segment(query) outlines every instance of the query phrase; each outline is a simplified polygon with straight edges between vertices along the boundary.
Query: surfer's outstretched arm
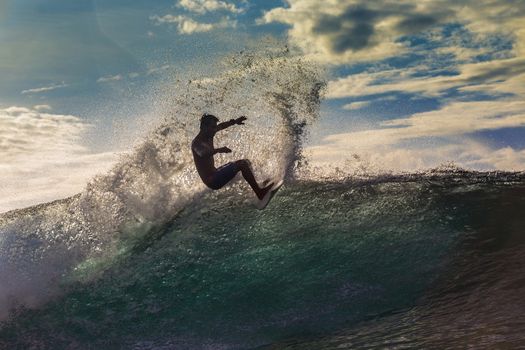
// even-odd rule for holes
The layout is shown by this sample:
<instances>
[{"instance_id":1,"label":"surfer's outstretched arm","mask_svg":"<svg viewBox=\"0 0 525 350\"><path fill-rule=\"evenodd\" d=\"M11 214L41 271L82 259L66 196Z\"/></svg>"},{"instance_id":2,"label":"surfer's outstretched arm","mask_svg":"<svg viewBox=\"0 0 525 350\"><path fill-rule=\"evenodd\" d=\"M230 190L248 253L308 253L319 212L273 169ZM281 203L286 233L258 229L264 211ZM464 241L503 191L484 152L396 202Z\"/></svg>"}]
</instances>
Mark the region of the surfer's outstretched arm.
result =
<instances>
[{"instance_id":1,"label":"surfer's outstretched arm","mask_svg":"<svg viewBox=\"0 0 525 350\"><path fill-rule=\"evenodd\" d=\"M217 126L217 131L222 130L231 126L236 125L243 125L245 120L247 119L246 117L242 116L236 119L231 119L231 120L226 122L220 123Z\"/></svg>"}]
</instances>

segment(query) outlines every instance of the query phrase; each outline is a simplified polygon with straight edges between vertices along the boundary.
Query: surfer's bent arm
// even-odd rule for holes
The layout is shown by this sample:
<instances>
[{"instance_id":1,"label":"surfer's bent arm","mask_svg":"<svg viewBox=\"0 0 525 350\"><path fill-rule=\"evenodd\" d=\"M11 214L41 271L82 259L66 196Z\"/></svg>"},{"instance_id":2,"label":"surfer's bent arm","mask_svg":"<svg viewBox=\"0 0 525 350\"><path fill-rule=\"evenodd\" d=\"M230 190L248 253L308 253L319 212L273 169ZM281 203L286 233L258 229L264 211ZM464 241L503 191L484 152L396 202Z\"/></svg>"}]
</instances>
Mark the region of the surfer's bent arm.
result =
<instances>
[{"instance_id":1,"label":"surfer's bent arm","mask_svg":"<svg viewBox=\"0 0 525 350\"><path fill-rule=\"evenodd\" d=\"M217 127L218 130L222 130L229 127L237 124L238 125L242 125L244 124L244 120L246 120L246 117L242 116L236 119L232 119L229 121L218 124Z\"/></svg>"}]
</instances>

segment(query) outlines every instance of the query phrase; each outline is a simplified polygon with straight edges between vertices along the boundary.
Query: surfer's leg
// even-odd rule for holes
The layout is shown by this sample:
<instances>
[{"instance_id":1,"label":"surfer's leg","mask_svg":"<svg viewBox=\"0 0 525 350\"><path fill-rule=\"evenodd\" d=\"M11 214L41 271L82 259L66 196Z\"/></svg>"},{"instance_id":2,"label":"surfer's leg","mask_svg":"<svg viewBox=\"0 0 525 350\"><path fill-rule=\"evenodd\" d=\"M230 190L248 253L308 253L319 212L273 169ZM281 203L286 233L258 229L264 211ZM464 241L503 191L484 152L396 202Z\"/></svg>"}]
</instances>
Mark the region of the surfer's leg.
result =
<instances>
[{"instance_id":1,"label":"surfer's leg","mask_svg":"<svg viewBox=\"0 0 525 350\"><path fill-rule=\"evenodd\" d=\"M258 184L251 169L249 160L244 159L235 162L242 174L244 178L249 184L259 199L262 199L267 192L272 188L273 184L274 183L270 183L261 189Z\"/></svg>"}]
</instances>

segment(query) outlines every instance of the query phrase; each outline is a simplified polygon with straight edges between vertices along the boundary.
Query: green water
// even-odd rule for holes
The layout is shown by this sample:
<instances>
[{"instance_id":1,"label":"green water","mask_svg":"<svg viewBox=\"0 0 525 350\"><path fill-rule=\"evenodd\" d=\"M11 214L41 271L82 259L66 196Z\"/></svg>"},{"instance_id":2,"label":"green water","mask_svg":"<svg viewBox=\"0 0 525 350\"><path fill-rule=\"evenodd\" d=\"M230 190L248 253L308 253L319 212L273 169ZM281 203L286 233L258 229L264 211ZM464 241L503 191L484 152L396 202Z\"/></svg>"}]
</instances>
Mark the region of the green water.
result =
<instances>
[{"instance_id":1,"label":"green water","mask_svg":"<svg viewBox=\"0 0 525 350\"><path fill-rule=\"evenodd\" d=\"M417 182L358 185L310 182L300 182L283 188L265 211L258 211L244 201L245 196L229 191L220 192L217 198L210 195L187 207L174 221L158 230L154 238L122 239L121 250L127 252L114 258L101 276L89 282L78 282L64 287L63 295L38 310L22 311L0 330L0 338L7 344L19 346L38 344L43 348L128 348L132 346L154 348L163 345L169 348L245 348L267 344L291 337L308 337L320 335L381 314L410 307L435 280L447 263L447 257L461 231L460 217L450 217L450 210L427 184Z\"/></svg>"}]
</instances>

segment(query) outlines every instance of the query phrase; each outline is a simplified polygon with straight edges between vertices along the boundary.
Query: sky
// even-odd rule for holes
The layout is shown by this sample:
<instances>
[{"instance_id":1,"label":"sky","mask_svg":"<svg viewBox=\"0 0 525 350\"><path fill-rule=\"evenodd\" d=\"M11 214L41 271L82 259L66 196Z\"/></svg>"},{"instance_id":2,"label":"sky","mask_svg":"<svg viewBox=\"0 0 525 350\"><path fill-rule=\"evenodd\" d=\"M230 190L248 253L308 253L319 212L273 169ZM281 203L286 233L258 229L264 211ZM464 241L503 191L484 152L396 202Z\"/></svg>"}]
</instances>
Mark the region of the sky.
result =
<instances>
[{"instance_id":1,"label":"sky","mask_svg":"<svg viewBox=\"0 0 525 350\"><path fill-rule=\"evenodd\" d=\"M0 212L65 197L81 191L90 178L109 169L126 146L115 132L137 116L152 113L146 91L168 74L174 77L202 70L230 53L254 46L263 39L288 45L293 53L317 64L327 72L327 86L321 108L322 118L312 128L305 152L313 165L356 171L412 171L450 164L477 170L525 170L525 0L462 0L394 0L269 0L265 1L179 0L0 0L0 198Z\"/></svg>"}]
</instances>

